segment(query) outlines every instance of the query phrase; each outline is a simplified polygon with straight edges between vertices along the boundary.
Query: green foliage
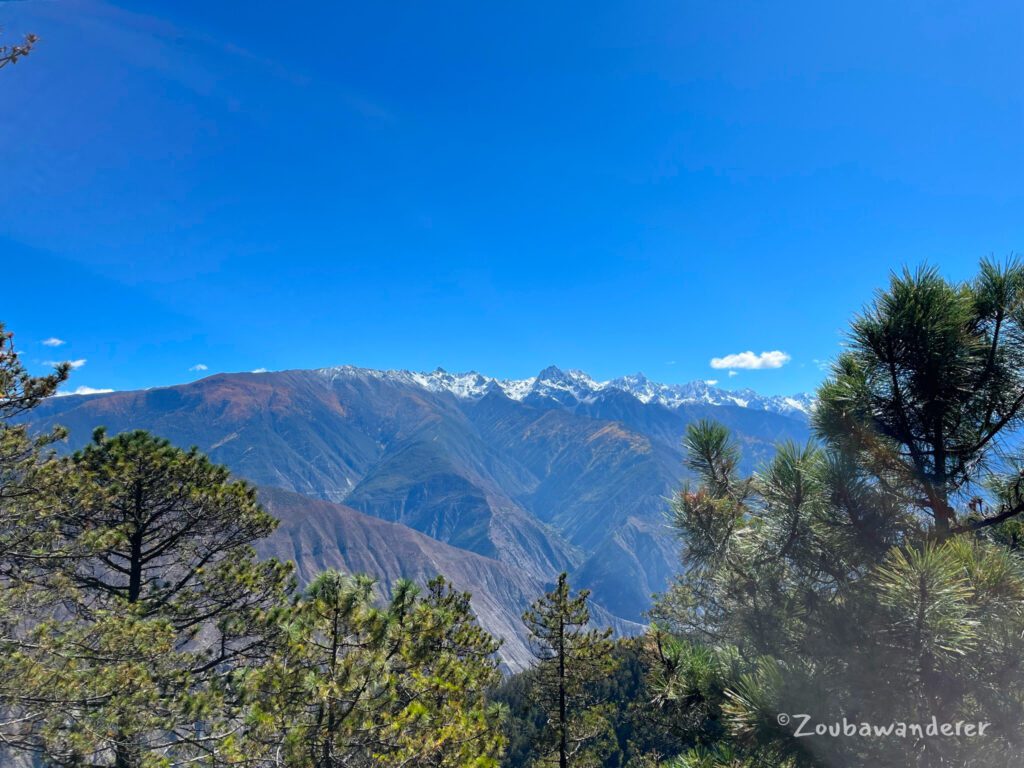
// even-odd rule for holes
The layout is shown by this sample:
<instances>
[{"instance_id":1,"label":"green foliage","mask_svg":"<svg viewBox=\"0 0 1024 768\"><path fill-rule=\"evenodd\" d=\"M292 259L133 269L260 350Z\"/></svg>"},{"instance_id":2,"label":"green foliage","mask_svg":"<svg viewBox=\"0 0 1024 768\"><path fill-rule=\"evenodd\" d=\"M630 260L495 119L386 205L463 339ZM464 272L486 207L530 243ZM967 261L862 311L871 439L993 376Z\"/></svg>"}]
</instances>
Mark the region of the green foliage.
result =
<instances>
[{"instance_id":1,"label":"green foliage","mask_svg":"<svg viewBox=\"0 0 1024 768\"><path fill-rule=\"evenodd\" d=\"M282 620L289 639L268 663L247 674L246 685L253 694L249 717L267 746L268 763L303 768L334 768L340 766L495 766L504 742L499 731L500 710L487 702L485 692L497 682L496 643L474 622L468 595L456 592L441 578L434 580L423 595L410 582L395 583L390 601L382 607L376 603L372 579L329 572L320 575Z\"/></svg>"},{"instance_id":2,"label":"green foliage","mask_svg":"<svg viewBox=\"0 0 1024 768\"><path fill-rule=\"evenodd\" d=\"M618 750L611 718L614 709L599 696L600 691L596 683L614 672L616 665L612 652L611 630L589 629L588 590L582 590L575 595L571 593L566 574L562 572L554 589L538 599L524 615L523 620L530 632L534 653L538 661L536 674L532 679L532 694L546 715L546 726L541 732L531 763L565 766L601 766Z\"/></svg>"},{"instance_id":3,"label":"green foliage","mask_svg":"<svg viewBox=\"0 0 1024 768\"><path fill-rule=\"evenodd\" d=\"M474 621L468 597L437 579L424 592L400 580L384 601L369 578L325 572L298 596L282 563L257 561L250 545L275 527L250 488L201 456L139 431L109 438L100 430L91 445L68 459L55 459L50 446L62 433L34 436L14 421L55 391L68 369L33 378L21 366L7 332L0 333L0 735L7 747L33 752L46 764L72 766L262 765L313 768L344 766L496 766L507 741L504 765L708 768L1016 765L1024 731L1024 471L1024 458L1010 454L1024 416L1024 267L984 262L973 282L953 285L929 269L899 274L852 325L847 345L821 390L813 419L818 443L782 446L754 476L740 476L740 450L721 425L699 422L686 433L687 466L698 479L672 499L672 522L684 541L684 573L652 610L652 629L643 639L616 642L590 625L586 590L573 595L565 575L523 615L539 663L497 689L496 643ZM988 722L986 738L936 739L797 737L785 714L807 713L815 722Z\"/></svg>"},{"instance_id":4,"label":"green foliage","mask_svg":"<svg viewBox=\"0 0 1024 768\"><path fill-rule=\"evenodd\" d=\"M857 463L899 495L905 507L930 520L941 535L962 524L957 505L975 501L972 492L979 489L979 474L995 460L1003 437L1020 426L1024 413L1024 271L1017 260L1002 266L984 260L977 277L969 283L951 285L932 268L893 277L889 288L852 325L846 350L834 366L833 376L820 390L815 426L828 444L856 458ZM1002 500L978 498L975 511L982 514L966 528L984 527L1016 515L1024 506Z\"/></svg>"},{"instance_id":5,"label":"green foliage","mask_svg":"<svg viewBox=\"0 0 1024 768\"><path fill-rule=\"evenodd\" d=\"M12 569L13 584L39 606L30 625L18 614L26 633L12 641L12 650L3 663L3 677L19 682L8 694L6 706L14 715L10 740L56 764L104 764L107 757L120 767L162 765L188 759L227 764L242 755L235 737L242 702L232 681L232 669L261 661L276 629L271 620L289 587L290 568L275 561L257 562L250 543L270 532L276 523L257 504L254 491L194 450L185 452L144 432L135 432L108 438L99 430L92 445L68 459L50 462L41 473L49 506L45 518L45 553L7 550L5 560Z\"/></svg>"},{"instance_id":6,"label":"green foliage","mask_svg":"<svg viewBox=\"0 0 1024 768\"><path fill-rule=\"evenodd\" d=\"M538 684L536 679L537 670L534 666L508 677L491 694L493 700L504 708L506 715L503 726L507 744L500 764L506 768L523 768L533 759L535 745L540 743L547 725L547 713L533 694Z\"/></svg>"},{"instance_id":7,"label":"green foliage","mask_svg":"<svg viewBox=\"0 0 1024 768\"><path fill-rule=\"evenodd\" d=\"M69 459L59 488L60 534L68 563L60 570L76 589L90 593L89 608L129 602L145 617L160 615L172 621L181 631L193 630L209 616L237 615L277 594L281 585L280 565L270 561L256 566L250 544L272 532L278 523L257 504L255 490L242 481L232 481L226 468L213 464L195 449L184 451L141 430L109 437L97 429L93 443Z\"/></svg>"},{"instance_id":8,"label":"green foliage","mask_svg":"<svg viewBox=\"0 0 1024 768\"><path fill-rule=\"evenodd\" d=\"M706 646L678 664L667 653L654 678L664 700L683 703L694 719L679 746L682 766L1015 765L1024 721L1024 569L1019 552L1019 515L1024 509L1021 475L1004 450L1021 423L1024 400L1024 271L1015 261L1001 267L985 262L974 282L950 285L933 270L902 273L853 324L847 348L820 392L814 418L820 445L781 445L773 459L751 478L737 475L737 450L721 427L697 423L687 433L688 465L700 479L696 490L686 486L673 500L673 523L684 539L684 574L652 612L655 623L681 641ZM780 725L779 713L806 713L822 724L847 719L874 723L984 721L993 723L986 739L793 738L794 725ZM700 680L715 680L706 697L687 699ZM705 726L709 715L725 729L717 735Z\"/></svg>"},{"instance_id":9,"label":"green foliage","mask_svg":"<svg viewBox=\"0 0 1024 768\"><path fill-rule=\"evenodd\" d=\"M274 530L277 522L258 505L255 490L200 454L140 431L110 437L98 429L91 444L71 457L56 459L49 447L62 433L35 436L14 421L54 392L69 372L63 365L48 377L29 377L14 352L9 334L0 330L0 742L5 758L21 751L47 766L153 768L175 765L362 766L495 766L503 744L500 708L487 703L485 693L497 682L496 642L476 624L467 594L455 592L439 578L422 593L408 581L395 584L389 604L381 608L373 598L374 584L369 578L326 572L296 599L289 567L274 560L258 561L251 544Z\"/></svg>"},{"instance_id":10,"label":"green foliage","mask_svg":"<svg viewBox=\"0 0 1024 768\"><path fill-rule=\"evenodd\" d=\"M607 705L608 718L614 730L616 748L606 750L601 765L610 768L632 765L640 754L664 754L676 744L674 714L652 705L653 692L647 685L649 666L648 650L643 639L625 638L614 642L611 652L615 669L608 675L590 684L594 699ZM535 761L537 748L545 742L548 714L537 696L539 669L534 666L510 677L491 695L509 712L504 727L508 743L501 765L511 768L519 768Z\"/></svg>"},{"instance_id":11,"label":"green foliage","mask_svg":"<svg viewBox=\"0 0 1024 768\"><path fill-rule=\"evenodd\" d=\"M661 735L657 751L667 755L676 752L684 745L713 745L721 739L725 731L723 709L727 699L727 686L746 668L732 649L717 650L667 633L655 627L647 636L645 646L647 663L646 698L647 710L644 715L660 725ZM644 751L653 751L649 746Z\"/></svg>"},{"instance_id":12,"label":"green foliage","mask_svg":"<svg viewBox=\"0 0 1024 768\"><path fill-rule=\"evenodd\" d=\"M671 768L768 768L768 763L750 758L742 755L727 743L719 743L711 747L696 747L688 750L670 763ZM791 765L783 762L770 763L772 768L791 768Z\"/></svg>"},{"instance_id":13,"label":"green foliage","mask_svg":"<svg viewBox=\"0 0 1024 768\"><path fill-rule=\"evenodd\" d=\"M49 504L42 476L44 467L53 457L48 448L65 435L61 429L42 435L30 435L27 425L14 421L23 416L47 397L55 393L58 386L66 379L70 369L67 364L60 365L48 376L32 377L22 364L14 345L14 337L0 322L0 547L5 554L18 553L26 557L38 554L41 547L40 530L46 527L41 520ZM11 564L9 559L0 557L0 577L9 577Z\"/></svg>"},{"instance_id":14,"label":"green foliage","mask_svg":"<svg viewBox=\"0 0 1024 768\"><path fill-rule=\"evenodd\" d=\"M44 605L18 579L23 565L49 558L48 514L52 503L45 478L54 461L50 446L64 435L59 430L40 436L32 436L25 425L14 421L28 412L53 393L68 375L69 366L60 365L48 376L32 377L23 366L14 345L13 334L0 325L0 702L7 703L15 696L24 696L27 680L14 673L14 669L20 667L22 650L31 639L33 622L44 616ZM14 739L22 728L19 722L20 712L6 712L6 705L0 712L0 738L6 741Z\"/></svg>"}]
</instances>

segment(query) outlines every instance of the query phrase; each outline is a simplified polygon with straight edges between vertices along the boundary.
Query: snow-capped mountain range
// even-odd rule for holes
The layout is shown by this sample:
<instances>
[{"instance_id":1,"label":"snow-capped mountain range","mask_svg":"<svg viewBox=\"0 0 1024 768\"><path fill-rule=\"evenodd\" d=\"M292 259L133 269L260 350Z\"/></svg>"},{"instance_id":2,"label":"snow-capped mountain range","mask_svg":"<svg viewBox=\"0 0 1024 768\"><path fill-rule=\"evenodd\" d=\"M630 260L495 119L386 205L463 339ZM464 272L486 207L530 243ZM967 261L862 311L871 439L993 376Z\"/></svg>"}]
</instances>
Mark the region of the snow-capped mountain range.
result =
<instances>
[{"instance_id":1,"label":"snow-capped mountain range","mask_svg":"<svg viewBox=\"0 0 1024 768\"><path fill-rule=\"evenodd\" d=\"M652 594L665 592L677 571L679 543L665 525L666 501L688 477L682 436L695 419L711 418L726 426L741 447L737 472L746 477L769 461L781 441L805 442L811 437L808 396L766 397L748 390L725 390L705 382L662 385L639 374L606 381L552 367L522 380L504 380L475 373L383 371L343 367L315 370L221 373L170 387L50 398L33 412L33 428L44 434L59 424L68 431L67 451L85 446L98 425L112 433L143 428L200 451L271 494L264 503L283 523L262 551L295 560L300 578L309 578L326 568L369 573L389 585L399 576L419 580L444 571L460 589L471 590L482 626L507 640L502 652L507 664L526 665L531 657L520 616L554 575L563 571L605 611L602 621L622 628L643 620Z\"/></svg>"},{"instance_id":2,"label":"snow-capped mountain range","mask_svg":"<svg viewBox=\"0 0 1024 768\"><path fill-rule=\"evenodd\" d=\"M674 410L682 406L695 404L728 405L792 416L808 417L815 401L812 395L803 393L787 396L764 396L750 389L726 390L705 381L694 381L684 384L665 384L651 381L642 372L606 381L597 381L585 372L549 366L533 377L522 379L499 379L474 372L452 373L439 368L431 372L415 372L404 370L377 370L346 366L319 369L319 373L332 380L341 377L370 377L419 386L432 392L448 392L462 399L478 399L495 390L516 401L553 400L567 406L591 402L610 390L618 390L629 394L646 404L656 403Z\"/></svg>"}]
</instances>

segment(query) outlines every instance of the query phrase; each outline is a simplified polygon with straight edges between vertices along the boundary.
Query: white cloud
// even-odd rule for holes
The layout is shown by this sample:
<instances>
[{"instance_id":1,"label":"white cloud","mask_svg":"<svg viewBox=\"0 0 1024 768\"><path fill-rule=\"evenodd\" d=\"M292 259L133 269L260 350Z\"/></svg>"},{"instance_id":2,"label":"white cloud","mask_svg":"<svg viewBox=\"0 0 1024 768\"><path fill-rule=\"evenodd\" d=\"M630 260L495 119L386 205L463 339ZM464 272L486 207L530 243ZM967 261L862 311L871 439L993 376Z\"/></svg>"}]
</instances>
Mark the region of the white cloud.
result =
<instances>
[{"instance_id":1,"label":"white cloud","mask_svg":"<svg viewBox=\"0 0 1024 768\"><path fill-rule=\"evenodd\" d=\"M113 392L113 389L105 388L94 388L86 386L78 386L75 390L69 391L59 391L53 396L60 397L74 395L89 395L109 393Z\"/></svg>"},{"instance_id":2,"label":"white cloud","mask_svg":"<svg viewBox=\"0 0 1024 768\"><path fill-rule=\"evenodd\" d=\"M735 370L730 370L729 372L728 370L728 375L730 378L735 376L739 373Z\"/></svg>"},{"instance_id":3,"label":"white cloud","mask_svg":"<svg viewBox=\"0 0 1024 768\"><path fill-rule=\"evenodd\" d=\"M189 368L188 370L194 372L208 371L208 365L201 363L197 363Z\"/></svg>"},{"instance_id":4,"label":"white cloud","mask_svg":"<svg viewBox=\"0 0 1024 768\"><path fill-rule=\"evenodd\" d=\"M705 384L709 386L714 386L718 384L720 380L714 379L709 379L704 381Z\"/></svg>"},{"instance_id":5,"label":"white cloud","mask_svg":"<svg viewBox=\"0 0 1024 768\"><path fill-rule=\"evenodd\" d=\"M262 373L266 373L267 369L263 367L252 370L251 373L257 374Z\"/></svg>"},{"instance_id":6,"label":"white cloud","mask_svg":"<svg viewBox=\"0 0 1024 768\"><path fill-rule=\"evenodd\" d=\"M42 345L49 347L58 347L63 345L67 342L57 337L50 337L42 341Z\"/></svg>"},{"instance_id":7,"label":"white cloud","mask_svg":"<svg viewBox=\"0 0 1024 768\"><path fill-rule=\"evenodd\" d=\"M83 358L79 359L66 361L72 370L76 370L83 367L86 364L87 360ZM59 361L45 361L43 365L54 367L63 364Z\"/></svg>"},{"instance_id":8,"label":"white cloud","mask_svg":"<svg viewBox=\"0 0 1024 768\"><path fill-rule=\"evenodd\" d=\"M710 362L711 367L715 369L740 369L755 370L779 368L791 360L790 354L777 350L763 352L758 355L750 351L726 355L725 357L712 358Z\"/></svg>"}]
</instances>

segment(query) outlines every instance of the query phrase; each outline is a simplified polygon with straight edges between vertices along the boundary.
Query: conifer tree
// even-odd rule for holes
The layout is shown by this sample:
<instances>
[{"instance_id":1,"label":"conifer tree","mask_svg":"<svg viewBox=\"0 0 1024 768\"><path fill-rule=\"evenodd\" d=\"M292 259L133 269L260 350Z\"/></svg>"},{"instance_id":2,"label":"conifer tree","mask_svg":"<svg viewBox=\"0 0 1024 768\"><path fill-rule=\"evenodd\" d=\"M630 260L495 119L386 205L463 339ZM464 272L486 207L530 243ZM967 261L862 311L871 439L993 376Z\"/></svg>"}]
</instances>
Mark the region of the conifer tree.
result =
<instances>
[{"instance_id":1,"label":"conifer tree","mask_svg":"<svg viewBox=\"0 0 1024 768\"><path fill-rule=\"evenodd\" d=\"M894 275L889 288L853 322L847 347L820 391L813 421L820 444L780 446L774 458L751 478L738 474L739 448L719 424L697 423L687 433L688 466L700 484L685 487L673 501L674 523L684 542L683 576L654 610L655 622L679 637L706 644L717 657L738 660L717 706L728 735L685 755L683 766L1006 766L1017 765L1024 723L1024 563L1008 529L1024 509L1018 451L1024 392L1024 269L1016 261L1000 266L985 261L974 281L954 285L929 269ZM989 722L985 738L796 738L779 714L808 713L818 722L928 723ZM663 703L681 704L686 686L670 672L662 678Z\"/></svg>"},{"instance_id":2,"label":"conifer tree","mask_svg":"<svg viewBox=\"0 0 1024 768\"><path fill-rule=\"evenodd\" d=\"M29 377L13 352L10 334L0 334L0 715L0 762L22 755L47 766L137 768L175 765L402 766L494 766L503 745L499 710L484 695L498 679L497 643L476 624L467 594L455 592L440 578L423 591L400 581L386 606L376 604L370 579L326 573L292 603L290 569L275 561L257 562L251 543L269 534L277 523L258 506L254 490L194 450L184 451L142 431L109 437L99 429L88 447L62 460L48 451L61 432L33 437L26 427L11 423L53 392L68 373L65 365L46 378Z\"/></svg>"},{"instance_id":3,"label":"conifer tree","mask_svg":"<svg viewBox=\"0 0 1024 768\"><path fill-rule=\"evenodd\" d=\"M251 543L272 531L276 523L257 503L254 490L194 450L184 451L141 431L109 438L98 429L90 446L51 467L48 488L54 506L49 516L50 548L46 558L36 560L14 552L18 580L54 609L32 625L27 641L8 661L10 674L22 683L8 704L23 724L10 741L43 754L54 765L109 765L132 768L190 759L214 764L231 761L245 752L239 738L241 701L234 678L245 665L258 663L270 652L274 614L289 586L290 568L275 561L257 562Z\"/></svg>"},{"instance_id":4,"label":"conifer tree","mask_svg":"<svg viewBox=\"0 0 1024 768\"><path fill-rule=\"evenodd\" d=\"M985 260L974 280L961 284L947 282L935 269L927 268L894 276L888 289L852 323L846 351L837 359L832 376L821 389L815 423L818 433L835 451L891 490L898 488L900 505L917 517L924 517L939 537L985 528L1019 515L1024 509L1018 473L988 473L997 466L1006 437L1020 428L1024 417L1024 267L1014 259L1003 265ZM998 481L1004 493L985 493L984 480Z\"/></svg>"},{"instance_id":5,"label":"conifer tree","mask_svg":"<svg viewBox=\"0 0 1024 768\"><path fill-rule=\"evenodd\" d=\"M589 590L571 593L566 573L561 573L554 589L537 600L522 616L532 638L532 649L538 661L534 678L537 695L547 714L547 727L537 748L537 763L557 764L561 768L601 765L608 752L615 749L614 734L608 718L608 708L595 698L595 684L614 670L610 629L600 630L590 628L590 616L587 604Z\"/></svg>"},{"instance_id":6,"label":"conifer tree","mask_svg":"<svg viewBox=\"0 0 1024 768\"><path fill-rule=\"evenodd\" d=\"M27 642L26 627L43 615L40 599L16 579L20 572L15 563L48 559L50 549L46 515L51 506L43 479L48 465L53 465L52 444L64 435L60 430L41 435L31 435L23 419L67 378L69 365L60 365L49 375L38 377L30 375L22 363L14 344L14 335L0 323L0 747L10 739L17 723L23 715L12 708L12 700L22 695L25 681L16 673L12 661Z\"/></svg>"},{"instance_id":7,"label":"conifer tree","mask_svg":"<svg viewBox=\"0 0 1024 768\"><path fill-rule=\"evenodd\" d=\"M65 434L60 430L41 435L31 435L24 420L26 415L46 398L54 394L61 383L67 379L70 368L67 364L58 365L51 374L39 377L30 375L21 362L14 344L14 335L0 323L0 569L8 562L7 556L12 552L24 550L29 546L29 532L37 529L27 511L38 502L43 494L40 472L44 463L53 456L47 450Z\"/></svg>"},{"instance_id":8,"label":"conifer tree","mask_svg":"<svg viewBox=\"0 0 1024 768\"><path fill-rule=\"evenodd\" d=\"M404 579L393 585L391 600L381 605L374 595L375 582L369 578L328 571L315 578L286 618L289 641L272 660L247 676L252 703L250 718L264 739L266 764L302 768L357 768L361 766L433 766L446 768L495 766L503 744L498 710L487 702L485 693L499 678L495 652L499 645L479 627L471 611L468 594L455 592L442 578L431 581L425 593Z\"/></svg>"}]
</instances>

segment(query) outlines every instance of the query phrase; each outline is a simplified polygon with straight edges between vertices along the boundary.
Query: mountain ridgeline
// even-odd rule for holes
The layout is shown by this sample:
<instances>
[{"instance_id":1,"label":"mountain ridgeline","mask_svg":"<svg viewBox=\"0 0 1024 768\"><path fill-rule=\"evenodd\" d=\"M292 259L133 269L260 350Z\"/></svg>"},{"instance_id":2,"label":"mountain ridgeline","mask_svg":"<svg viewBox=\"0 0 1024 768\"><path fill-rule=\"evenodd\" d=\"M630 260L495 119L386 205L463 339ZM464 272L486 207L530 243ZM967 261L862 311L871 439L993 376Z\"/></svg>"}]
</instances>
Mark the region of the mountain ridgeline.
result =
<instances>
[{"instance_id":1,"label":"mountain ridgeline","mask_svg":"<svg viewBox=\"0 0 1024 768\"><path fill-rule=\"evenodd\" d=\"M514 668L526 664L526 651L519 616L532 597L566 570L575 585L592 590L597 617L623 633L636 629L655 592L663 591L678 566L678 546L665 522L667 500L683 479L681 439L688 424L708 417L727 425L743 446L743 472L770 456L778 440L808 440L809 396L763 398L750 390L726 391L700 381L685 385L659 385L640 375L600 383L580 372L548 368L526 381L499 380L474 373L378 371L345 366L327 369L216 375L188 384L142 391L51 398L32 415L40 428L59 423L69 429L69 448L83 446L97 425L114 432L146 428L182 446L195 446L261 488L265 505L282 522L262 550L295 561L301 579L327 566L372 573L386 586L402 575L422 580L440 571L474 594L474 604L485 628L506 639L504 658Z\"/></svg>"}]
</instances>

